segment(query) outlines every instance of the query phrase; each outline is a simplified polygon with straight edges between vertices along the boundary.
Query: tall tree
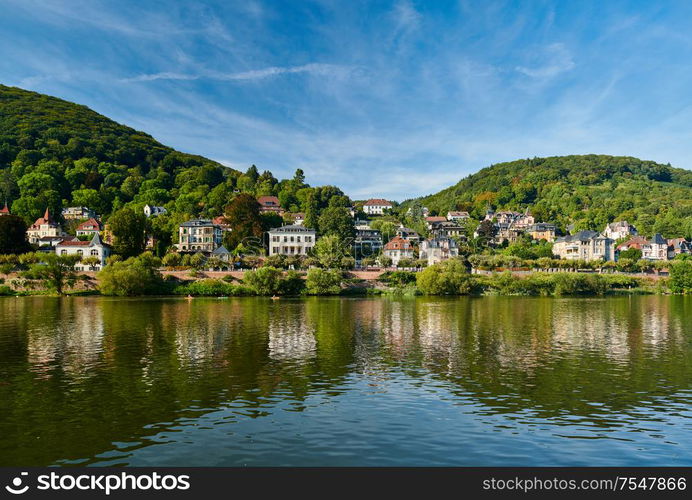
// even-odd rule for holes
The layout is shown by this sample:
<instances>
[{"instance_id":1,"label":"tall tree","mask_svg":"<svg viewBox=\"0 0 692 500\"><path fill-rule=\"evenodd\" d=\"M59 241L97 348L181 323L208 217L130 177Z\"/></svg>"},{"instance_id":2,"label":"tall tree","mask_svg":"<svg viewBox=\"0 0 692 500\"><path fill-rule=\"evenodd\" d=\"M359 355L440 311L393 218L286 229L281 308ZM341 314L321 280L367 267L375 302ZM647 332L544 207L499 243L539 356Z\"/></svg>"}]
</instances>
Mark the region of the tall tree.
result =
<instances>
[{"instance_id":1,"label":"tall tree","mask_svg":"<svg viewBox=\"0 0 692 500\"><path fill-rule=\"evenodd\" d=\"M230 250L234 250L245 238L261 238L263 234L263 219L260 213L260 205L254 197L246 193L240 193L225 210L225 220L232 230L226 233L224 240L224 245Z\"/></svg>"},{"instance_id":2,"label":"tall tree","mask_svg":"<svg viewBox=\"0 0 692 500\"><path fill-rule=\"evenodd\" d=\"M318 202L314 190L310 190L307 194L306 200L304 205L304 209L305 217L303 225L308 228L310 228L318 230Z\"/></svg>"},{"instance_id":3,"label":"tall tree","mask_svg":"<svg viewBox=\"0 0 692 500\"><path fill-rule=\"evenodd\" d=\"M26 234L27 226L21 217L11 215L0 216L0 254L17 254L27 252L30 248L26 240Z\"/></svg>"},{"instance_id":4,"label":"tall tree","mask_svg":"<svg viewBox=\"0 0 692 500\"><path fill-rule=\"evenodd\" d=\"M138 255L144 251L145 245L145 233L147 225L147 220L143 213L137 212L127 206L114 213L108 220L108 227L114 237L114 251L126 258Z\"/></svg>"},{"instance_id":5,"label":"tall tree","mask_svg":"<svg viewBox=\"0 0 692 500\"><path fill-rule=\"evenodd\" d=\"M62 295L66 288L71 288L78 281L79 277L74 268L75 264L80 260L80 256L76 255L57 255L53 253L47 253L40 256L41 262L35 264L30 267L29 274L34 277L43 281L47 288L54 290L57 294Z\"/></svg>"},{"instance_id":6,"label":"tall tree","mask_svg":"<svg viewBox=\"0 0 692 500\"><path fill-rule=\"evenodd\" d=\"M343 207L328 207L321 214L318 221L319 231L322 236L334 235L338 237L343 244L351 241L355 234L355 224L347 209Z\"/></svg>"}]
</instances>

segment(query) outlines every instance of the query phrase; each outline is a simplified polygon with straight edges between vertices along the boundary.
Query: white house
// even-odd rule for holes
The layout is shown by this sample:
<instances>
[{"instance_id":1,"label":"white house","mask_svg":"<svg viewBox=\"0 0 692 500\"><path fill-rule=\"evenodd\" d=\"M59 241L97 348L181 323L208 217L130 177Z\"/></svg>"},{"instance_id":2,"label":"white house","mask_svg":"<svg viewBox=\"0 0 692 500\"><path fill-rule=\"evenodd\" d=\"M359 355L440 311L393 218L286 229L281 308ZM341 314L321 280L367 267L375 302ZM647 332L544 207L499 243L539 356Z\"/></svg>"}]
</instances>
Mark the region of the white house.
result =
<instances>
[{"instance_id":1,"label":"white house","mask_svg":"<svg viewBox=\"0 0 692 500\"><path fill-rule=\"evenodd\" d=\"M63 230L60 224L53 220L47 207L44 216L36 220L26 231L27 238L30 243L35 244L41 239L47 237L64 237L68 235Z\"/></svg>"},{"instance_id":2,"label":"white house","mask_svg":"<svg viewBox=\"0 0 692 500\"><path fill-rule=\"evenodd\" d=\"M209 219L194 219L183 223L179 227L179 243L176 245L179 252L200 252L210 254L222 244L223 234L223 228Z\"/></svg>"},{"instance_id":3,"label":"white house","mask_svg":"<svg viewBox=\"0 0 692 500\"><path fill-rule=\"evenodd\" d=\"M79 255L83 260L90 257L96 257L99 263L93 264L87 264L83 262L79 262L75 265L75 269L79 271L100 271L105 265L106 259L110 254L110 247L102 242L98 233L95 233L91 241L85 241L73 240L69 241L65 240L59 243L55 247L55 253L58 255Z\"/></svg>"},{"instance_id":4,"label":"white house","mask_svg":"<svg viewBox=\"0 0 692 500\"><path fill-rule=\"evenodd\" d=\"M464 221L470 218L470 216L468 212L464 211L448 211L447 216L447 220L452 221Z\"/></svg>"},{"instance_id":5,"label":"white house","mask_svg":"<svg viewBox=\"0 0 692 500\"><path fill-rule=\"evenodd\" d=\"M652 238L641 245L642 259L651 260L668 260L669 256L669 246L668 242L660 233L656 233Z\"/></svg>"},{"instance_id":6,"label":"white house","mask_svg":"<svg viewBox=\"0 0 692 500\"><path fill-rule=\"evenodd\" d=\"M314 246L316 239L316 230L300 225L287 225L277 228L273 228L268 232L269 244L269 255L307 255Z\"/></svg>"},{"instance_id":7,"label":"white house","mask_svg":"<svg viewBox=\"0 0 692 500\"><path fill-rule=\"evenodd\" d=\"M594 231L584 230L572 235L557 238L553 246L553 253L563 259L572 260L599 260L610 261L614 260L614 240L610 238L605 237Z\"/></svg>"},{"instance_id":8,"label":"white house","mask_svg":"<svg viewBox=\"0 0 692 500\"><path fill-rule=\"evenodd\" d=\"M363 208L364 213L371 215L380 215L384 214L384 211L393 208L393 204L387 200L381 199L369 199L364 203Z\"/></svg>"},{"instance_id":9,"label":"white house","mask_svg":"<svg viewBox=\"0 0 692 500\"><path fill-rule=\"evenodd\" d=\"M392 264L396 266L401 259L414 259L414 247L412 242L399 236L394 236L384 247L383 254L392 259Z\"/></svg>"},{"instance_id":10,"label":"white house","mask_svg":"<svg viewBox=\"0 0 692 500\"><path fill-rule=\"evenodd\" d=\"M427 259L429 266L459 255L459 251L457 243L454 239L447 237L439 237L437 238L427 239L422 242L420 248L420 259Z\"/></svg>"},{"instance_id":11,"label":"white house","mask_svg":"<svg viewBox=\"0 0 692 500\"><path fill-rule=\"evenodd\" d=\"M153 206L146 204L148 205L145 205L143 210L146 217L148 218L154 216L162 215L167 213L167 210L162 206Z\"/></svg>"},{"instance_id":12,"label":"white house","mask_svg":"<svg viewBox=\"0 0 692 500\"><path fill-rule=\"evenodd\" d=\"M100 222L94 218L91 218L86 221L80 224L76 229L76 235L79 236L87 235L92 236L97 233L99 233L102 229Z\"/></svg>"},{"instance_id":13,"label":"white house","mask_svg":"<svg viewBox=\"0 0 692 500\"><path fill-rule=\"evenodd\" d=\"M92 210L86 207L67 207L62 210L62 215L65 220L76 219L74 220L93 218L91 217L96 217L96 213Z\"/></svg>"},{"instance_id":14,"label":"white house","mask_svg":"<svg viewBox=\"0 0 692 500\"><path fill-rule=\"evenodd\" d=\"M608 238L615 240L632 236L636 236L638 233L635 227L626 221L618 221L606 225L605 229L603 230L602 235Z\"/></svg>"}]
</instances>

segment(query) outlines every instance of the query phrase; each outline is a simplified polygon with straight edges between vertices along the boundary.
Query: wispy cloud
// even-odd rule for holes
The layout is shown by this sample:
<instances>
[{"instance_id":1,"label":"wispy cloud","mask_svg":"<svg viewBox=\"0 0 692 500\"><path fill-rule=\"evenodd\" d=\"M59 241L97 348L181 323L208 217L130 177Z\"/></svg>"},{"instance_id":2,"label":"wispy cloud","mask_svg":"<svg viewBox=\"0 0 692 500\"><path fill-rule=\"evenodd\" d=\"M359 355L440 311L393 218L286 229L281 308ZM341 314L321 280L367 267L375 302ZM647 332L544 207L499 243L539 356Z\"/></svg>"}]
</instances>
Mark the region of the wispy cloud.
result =
<instances>
[{"instance_id":1,"label":"wispy cloud","mask_svg":"<svg viewBox=\"0 0 692 500\"><path fill-rule=\"evenodd\" d=\"M517 66L516 70L521 73L532 78L545 79L551 78L568 71L576 67L574 61L570 53L563 43L553 43L542 49L533 55L534 63L529 66Z\"/></svg>"},{"instance_id":2,"label":"wispy cloud","mask_svg":"<svg viewBox=\"0 0 692 500\"><path fill-rule=\"evenodd\" d=\"M286 74L290 74L305 73L318 76L344 76L350 71L350 67L341 65L320 63L303 64L305 65L283 67L273 66L259 69L233 73L225 73L210 71L195 73L164 72L138 75L133 77L121 79L120 81L125 83L154 81L159 80L198 80L203 79L225 81L237 81L258 80Z\"/></svg>"}]
</instances>

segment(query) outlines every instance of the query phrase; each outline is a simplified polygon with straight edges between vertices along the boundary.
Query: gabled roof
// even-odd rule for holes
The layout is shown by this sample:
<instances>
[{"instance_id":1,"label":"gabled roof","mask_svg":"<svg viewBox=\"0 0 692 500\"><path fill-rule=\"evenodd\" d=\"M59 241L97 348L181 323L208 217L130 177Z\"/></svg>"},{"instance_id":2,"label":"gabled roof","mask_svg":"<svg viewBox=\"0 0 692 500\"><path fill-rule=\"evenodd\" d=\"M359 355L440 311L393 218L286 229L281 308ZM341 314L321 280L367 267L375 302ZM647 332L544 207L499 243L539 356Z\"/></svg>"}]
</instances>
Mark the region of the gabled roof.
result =
<instances>
[{"instance_id":1,"label":"gabled roof","mask_svg":"<svg viewBox=\"0 0 692 500\"><path fill-rule=\"evenodd\" d=\"M393 237L384 247L385 250L411 250L413 247L412 243L408 240L402 238L398 236Z\"/></svg>"},{"instance_id":2,"label":"gabled roof","mask_svg":"<svg viewBox=\"0 0 692 500\"><path fill-rule=\"evenodd\" d=\"M307 232L314 233L315 231L314 229L310 228L300 225L286 225L284 226L270 229L269 233L270 232L284 232L288 233L303 232Z\"/></svg>"},{"instance_id":3,"label":"gabled roof","mask_svg":"<svg viewBox=\"0 0 692 500\"><path fill-rule=\"evenodd\" d=\"M561 237L556 240L558 242L584 242L600 237L599 233L593 231L587 230L583 230L571 235Z\"/></svg>"},{"instance_id":4,"label":"gabled roof","mask_svg":"<svg viewBox=\"0 0 692 500\"><path fill-rule=\"evenodd\" d=\"M91 218L84 222L83 222L78 226L77 226L76 230L92 230L94 227L98 229L96 230L101 230L101 223L95 219Z\"/></svg>"},{"instance_id":5,"label":"gabled roof","mask_svg":"<svg viewBox=\"0 0 692 500\"><path fill-rule=\"evenodd\" d=\"M213 251L212 252L213 255L223 255L230 254L230 253L226 247L222 245L221 246L217 248Z\"/></svg>"},{"instance_id":6,"label":"gabled roof","mask_svg":"<svg viewBox=\"0 0 692 500\"><path fill-rule=\"evenodd\" d=\"M667 240L665 238L664 239L660 233L656 233L647 243L651 244L666 245L668 244Z\"/></svg>"},{"instance_id":7,"label":"gabled roof","mask_svg":"<svg viewBox=\"0 0 692 500\"><path fill-rule=\"evenodd\" d=\"M0 214L6 215L10 214L10 212L6 201L4 204L4 206L1 210L0 208Z\"/></svg>"},{"instance_id":8,"label":"gabled roof","mask_svg":"<svg viewBox=\"0 0 692 500\"><path fill-rule=\"evenodd\" d=\"M391 202L387 200L383 199L370 199L364 202L364 206L393 206Z\"/></svg>"},{"instance_id":9,"label":"gabled roof","mask_svg":"<svg viewBox=\"0 0 692 500\"><path fill-rule=\"evenodd\" d=\"M447 220L446 217L442 216L428 216L430 217L425 217L425 221L428 222L443 222Z\"/></svg>"},{"instance_id":10,"label":"gabled roof","mask_svg":"<svg viewBox=\"0 0 692 500\"><path fill-rule=\"evenodd\" d=\"M647 244L647 239L642 236L636 236L618 245L617 249L620 250L626 248L631 248L640 249L641 245Z\"/></svg>"},{"instance_id":11,"label":"gabled roof","mask_svg":"<svg viewBox=\"0 0 692 500\"><path fill-rule=\"evenodd\" d=\"M279 199L275 196L261 196L257 198L258 203L263 206L275 206L279 207L280 203Z\"/></svg>"},{"instance_id":12,"label":"gabled roof","mask_svg":"<svg viewBox=\"0 0 692 500\"><path fill-rule=\"evenodd\" d=\"M45 212L43 217L38 218L31 227L36 228L40 226L45 224L52 225L57 225L54 221L51 216L48 208L46 208Z\"/></svg>"}]
</instances>

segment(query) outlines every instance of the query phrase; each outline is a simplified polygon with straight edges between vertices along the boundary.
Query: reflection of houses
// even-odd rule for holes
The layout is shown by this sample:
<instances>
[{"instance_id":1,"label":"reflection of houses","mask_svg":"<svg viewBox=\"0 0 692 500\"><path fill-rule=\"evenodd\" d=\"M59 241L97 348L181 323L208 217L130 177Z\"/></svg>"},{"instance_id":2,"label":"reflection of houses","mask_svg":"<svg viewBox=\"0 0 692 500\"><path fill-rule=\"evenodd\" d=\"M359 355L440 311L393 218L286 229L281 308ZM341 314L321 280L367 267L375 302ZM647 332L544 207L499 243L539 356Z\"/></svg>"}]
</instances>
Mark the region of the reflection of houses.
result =
<instances>
[{"instance_id":1,"label":"reflection of houses","mask_svg":"<svg viewBox=\"0 0 692 500\"><path fill-rule=\"evenodd\" d=\"M636 228L632 225L625 221L618 221L606 225L605 229L603 230L602 235L608 238L615 240L631 236L635 236L638 234Z\"/></svg>"},{"instance_id":2,"label":"reflection of houses","mask_svg":"<svg viewBox=\"0 0 692 500\"><path fill-rule=\"evenodd\" d=\"M544 223L536 223L527 227L526 231L533 239L538 240L542 239L552 243L556 237L556 226L552 224Z\"/></svg>"},{"instance_id":3,"label":"reflection of houses","mask_svg":"<svg viewBox=\"0 0 692 500\"><path fill-rule=\"evenodd\" d=\"M363 208L364 213L371 215L380 215L384 214L385 210L388 210L392 209L393 205L392 203L386 200L382 199L369 199L364 203Z\"/></svg>"},{"instance_id":4,"label":"reflection of houses","mask_svg":"<svg viewBox=\"0 0 692 500\"><path fill-rule=\"evenodd\" d=\"M260 213L276 213L280 215L284 212L283 208L281 207L279 199L275 196L261 196L256 199L260 205Z\"/></svg>"},{"instance_id":5,"label":"reflection of houses","mask_svg":"<svg viewBox=\"0 0 692 500\"><path fill-rule=\"evenodd\" d=\"M384 247L383 254L387 257L391 258L392 264L396 266L401 259L414 259L414 246L410 241L395 235Z\"/></svg>"},{"instance_id":6,"label":"reflection of houses","mask_svg":"<svg viewBox=\"0 0 692 500\"><path fill-rule=\"evenodd\" d=\"M38 240L44 237L63 237L68 235L62 230L62 226L52 218L47 207L44 216L36 220L28 229L26 233L28 241L33 244L38 243Z\"/></svg>"},{"instance_id":7,"label":"reflection of houses","mask_svg":"<svg viewBox=\"0 0 692 500\"><path fill-rule=\"evenodd\" d=\"M279 361L297 361L310 359L316 355L317 343L310 324L306 320L303 314L291 314L287 315L281 314L273 314L269 316L269 334L268 349L270 358Z\"/></svg>"},{"instance_id":8,"label":"reflection of houses","mask_svg":"<svg viewBox=\"0 0 692 500\"><path fill-rule=\"evenodd\" d=\"M147 218L155 216L162 215L167 213L167 210L162 206L153 206L146 204L143 209L144 213Z\"/></svg>"},{"instance_id":9,"label":"reflection of houses","mask_svg":"<svg viewBox=\"0 0 692 500\"><path fill-rule=\"evenodd\" d=\"M272 229L268 231L269 241L269 255L307 255L315 245L316 237L316 230L297 225L288 225L281 227Z\"/></svg>"},{"instance_id":10,"label":"reflection of houses","mask_svg":"<svg viewBox=\"0 0 692 500\"><path fill-rule=\"evenodd\" d=\"M420 250L420 259L427 259L429 266L433 265L447 259L458 256L459 252L457 243L454 239L446 237L439 237L425 240L421 243Z\"/></svg>"},{"instance_id":11,"label":"reflection of houses","mask_svg":"<svg viewBox=\"0 0 692 500\"><path fill-rule=\"evenodd\" d=\"M75 269L79 271L100 271L105 265L106 259L110 254L110 247L103 243L98 233L95 233L91 241L81 241L77 240L69 241L62 241L55 246L55 253L58 255L79 255L83 260L87 258L95 258L99 261L95 263L89 263L79 262L75 265Z\"/></svg>"},{"instance_id":12,"label":"reflection of houses","mask_svg":"<svg viewBox=\"0 0 692 500\"><path fill-rule=\"evenodd\" d=\"M62 215L65 220L76 220L87 219L96 217L96 213L92 210L86 207L67 207L62 210Z\"/></svg>"},{"instance_id":13,"label":"reflection of houses","mask_svg":"<svg viewBox=\"0 0 692 500\"><path fill-rule=\"evenodd\" d=\"M195 219L180 224L179 229L179 241L176 246L179 252L200 252L209 254L222 244L223 233L222 228L208 219Z\"/></svg>"},{"instance_id":14,"label":"reflection of houses","mask_svg":"<svg viewBox=\"0 0 692 500\"><path fill-rule=\"evenodd\" d=\"M601 260L610 261L614 260L614 240L605 237L594 231L585 230L572 235L557 238L553 246L553 253L563 259L572 260Z\"/></svg>"},{"instance_id":15,"label":"reflection of houses","mask_svg":"<svg viewBox=\"0 0 692 500\"><path fill-rule=\"evenodd\" d=\"M76 229L76 236L92 236L95 234L100 232L102 228L100 222L94 218L91 218L86 221L81 223Z\"/></svg>"}]
</instances>

